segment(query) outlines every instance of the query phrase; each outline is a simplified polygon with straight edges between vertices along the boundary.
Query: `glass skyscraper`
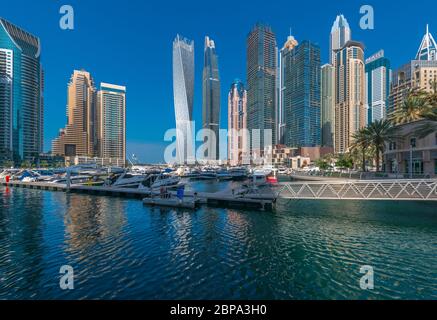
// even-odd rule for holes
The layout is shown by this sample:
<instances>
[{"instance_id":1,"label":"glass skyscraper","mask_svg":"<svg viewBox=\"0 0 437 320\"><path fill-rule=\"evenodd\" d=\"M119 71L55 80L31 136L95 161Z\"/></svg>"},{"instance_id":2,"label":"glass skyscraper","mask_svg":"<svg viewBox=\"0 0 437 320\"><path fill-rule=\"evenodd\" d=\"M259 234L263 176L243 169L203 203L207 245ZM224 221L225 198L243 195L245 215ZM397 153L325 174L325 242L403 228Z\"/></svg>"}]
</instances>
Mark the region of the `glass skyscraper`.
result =
<instances>
[{"instance_id":1,"label":"glass skyscraper","mask_svg":"<svg viewBox=\"0 0 437 320\"><path fill-rule=\"evenodd\" d=\"M177 162L181 164L194 161L193 129L191 124L193 109L194 87L194 42L177 35L173 43L173 79L174 101L176 124L177 133L176 134L176 152Z\"/></svg>"},{"instance_id":2,"label":"glass skyscraper","mask_svg":"<svg viewBox=\"0 0 437 320\"><path fill-rule=\"evenodd\" d=\"M105 83L101 83L101 87L98 93L98 108L99 112L98 123L98 143L100 151L100 157L107 159L111 159L118 160L124 164L126 160L126 87Z\"/></svg>"},{"instance_id":3,"label":"glass skyscraper","mask_svg":"<svg viewBox=\"0 0 437 320\"><path fill-rule=\"evenodd\" d=\"M44 84L42 67L40 62L41 46L40 39L4 19L0 17L0 146L0 163L13 160L17 165L24 161L36 161L43 148L43 90Z\"/></svg>"},{"instance_id":4,"label":"glass skyscraper","mask_svg":"<svg viewBox=\"0 0 437 320\"><path fill-rule=\"evenodd\" d=\"M257 24L248 35L247 42L247 125L252 137L251 142L251 148L252 154L263 154L264 148L276 141L277 115L277 47L275 35L270 27L262 24ZM264 141L265 130L271 130L272 136L272 141ZM260 136L255 135L253 130L260 130ZM260 150L257 150L259 145Z\"/></svg>"},{"instance_id":5,"label":"glass skyscraper","mask_svg":"<svg viewBox=\"0 0 437 320\"><path fill-rule=\"evenodd\" d=\"M367 124L384 119L386 118L389 106L389 100L391 77L391 71L390 62L384 55L384 51L383 49L366 60L366 64L365 68L366 74L366 104L365 106L368 113L367 120Z\"/></svg>"},{"instance_id":6,"label":"glass skyscraper","mask_svg":"<svg viewBox=\"0 0 437 320\"><path fill-rule=\"evenodd\" d=\"M208 149L207 154L204 155L206 160L219 160L219 140L220 118L220 81L218 63L218 57L216 53L215 42L208 37L205 37L204 59L203 78L203 103L202 107L203 123L203 128L211 130L215 135L215 141L209 140L212 136L208 138Z\"/></svg>"},{"instance_id":7,"label":"glass skyscraper","mask_svg":"<svg viewBox=\"0 0 437 320\"><path fill-rule=\"evenodd\" d=\"M334 74L334 67L330 64L325 64L321 70L321 109L322 137L321 142L323 147L334 147L335 118L335 89L334 85L335 81Z\"/></svg>"},{"instance_id":8,"label":"glass skyscraper","mask_svg":"<svg viewBox=\"0 0 437 320\"><path fill-rule=\"evenodd\" d=\"M278 127L278 140L277 138L279 144L285 144L285 133L287 129L285 121L284 104L284 92L286 88L285 83L285 60L287 55L289 55L290 51L298 45L297 40L290 34L288 37L286 42L283 47L280 51L279 58L279 86L278 109L277 115Z\"/></svg>"},{"instance_id":9,"label":"glass skyscraper","mask_svg":"<svg viewBox=\"0 0 437 320\"><path fill-rule=\"evenodd\" d=\"M283 54L282 62L284 71L283 81L284 85L283 94L282 105L286 127L284 138L285 145L296 148L303 147L315 147L321 145L321 124L320 120L321 106L320 94L321 72L320 47L309 41L305 41Z\"/></svg>"}]
</instances>

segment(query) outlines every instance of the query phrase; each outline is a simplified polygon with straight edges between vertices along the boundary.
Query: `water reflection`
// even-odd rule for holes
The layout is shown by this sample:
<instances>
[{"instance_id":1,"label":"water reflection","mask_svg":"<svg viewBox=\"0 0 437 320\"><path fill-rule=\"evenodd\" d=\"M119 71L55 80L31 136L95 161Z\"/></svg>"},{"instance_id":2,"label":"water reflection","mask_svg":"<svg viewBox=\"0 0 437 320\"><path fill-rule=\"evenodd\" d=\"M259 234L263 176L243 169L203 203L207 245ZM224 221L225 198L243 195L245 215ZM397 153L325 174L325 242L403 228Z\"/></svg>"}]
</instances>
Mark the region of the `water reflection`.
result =
<instances>
[{"instance_id":1,"label":"water reflection","mask_svg":"<svg viewBox=\"0 0 437 320\"><path fill-rule=\"evenodd\" d=\"M379 299L416 298L437 299L437 242L437 218L434 204L422 203L329 202L299 201L288 204L279 202L276 212L258 212L212 208L202 208L196 211L146 207L138 200L47 192L33 190L0 188L0 298L77 299L334 299ZM359 267L365 264L374 265L377 276L375 290L371 292L359 290ZM65 264L73 265L75 272L75 290L66 292L59 289L59 267ZM195 187L217 192L217 185L208 183L200 184ZM219 188L228 187L229 183L222 183Z\"/></svg>"}]
</instances>

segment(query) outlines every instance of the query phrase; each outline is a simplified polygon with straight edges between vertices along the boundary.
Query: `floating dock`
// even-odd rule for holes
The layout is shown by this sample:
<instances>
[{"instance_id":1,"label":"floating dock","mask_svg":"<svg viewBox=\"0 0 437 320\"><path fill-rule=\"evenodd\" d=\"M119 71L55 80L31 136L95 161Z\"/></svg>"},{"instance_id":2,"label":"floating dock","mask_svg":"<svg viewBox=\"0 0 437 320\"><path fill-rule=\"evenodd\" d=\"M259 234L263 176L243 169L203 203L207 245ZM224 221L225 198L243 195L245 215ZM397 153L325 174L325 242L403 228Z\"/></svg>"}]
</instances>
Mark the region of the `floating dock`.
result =
<instances>
[{"instance_id":1,"label":"floating dock","mask_svg":"<svg viewBox=\"0 0 437 320\"><path fill-rule=\"evenodd\" d=\"M0 185L17 188L24 188L40 190L66 192L102 196L110 196L139 199L142 200L146 198L153 199L151 192L147 190L124 188L116 188L100 186L72 185L68 189L66 185L43 182L28 182L10 181L9 183L3 182ZM251 209L272 211L276 199L252 199L248 197L235 196L230 192L207 193L201 192L196 193L192 192L186 192L185 197L189 199L195 197L196 199L196 204L227 208ZM155 196L159 196L158 192ZM171 193L174 195L177 193ZM153 205L159 205L158 203Z\"/></svg>"}]
</instances>

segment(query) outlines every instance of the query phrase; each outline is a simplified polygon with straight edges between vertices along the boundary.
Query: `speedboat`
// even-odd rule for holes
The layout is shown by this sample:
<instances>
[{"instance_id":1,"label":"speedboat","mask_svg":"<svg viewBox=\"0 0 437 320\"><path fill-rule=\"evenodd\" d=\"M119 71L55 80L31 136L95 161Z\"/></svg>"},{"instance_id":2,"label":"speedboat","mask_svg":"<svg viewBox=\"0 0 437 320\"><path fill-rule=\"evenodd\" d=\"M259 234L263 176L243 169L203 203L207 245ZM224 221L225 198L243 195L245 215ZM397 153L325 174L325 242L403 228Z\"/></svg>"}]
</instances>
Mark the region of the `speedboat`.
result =
<instances>
[{"instance_id":1,"label":"speedboat","mask_svg":"<svg viewBox=\"0 0 437 320\"><path fill-rule=\"evenodd\" d=\"M53 179L48 183L57 184L67 184L68 180L69 180L71 185L82 184L89 182L91 179L92 181L92 177L88 175L72 175L69 177L66 176L68 175L63 175L61 176Z\"/></svg>"},{"instance_id":2,"label":"speedboat","mask_svg":"<svg viewBox=\"0 0 437 320\"><path fill-rule=\"evenodd\" d=\"M231 168L229 171L229 173L234 181L239 181L246 180L248 177L247 169L245 168Z\"/></svg>"},{"instance_id":3,"label":"speedboat","mask_svg":"<svg viewBox=\"0 0 437 320\"><path fill-rule=\"evenodd\" d=\"M142 181L138 187L140 189L148 191L158 191L163 188L167 189L170 188L175 188L183 185L181 182L181 178L176 176L165 174L152 174Z\"/></svg>"},{"instance_id":4,"label":"speedboat","mask_svg":"<svg viewBox=\"0 0 437 320\"><path fill-rule=\"evenodd\" d=\"M154 181L151 186L152 189L158 189L164 187L175 187L179 185L181 180L179 177L167 174L163 173L165 174L159 174Z\"/></svg>"},{"instance_id":5,"label":"speedboat","mask_svg":"<svg viewBox=\"0 0 437 320\"><path fill-rule=\"evenodd\" d=\"M201 171L200 175L197 178L197 179L202 180L213 180L217 179L217 173L215 171L209 170L204 170L206 171Z\"/></svg>"},{"instance_id":6,"label":"speedboat","mask_svg":"<svg viewBox=\"0 0 437 320\"><path fill-rule=\"evenodd\" d=\"M218 180L232 180L233 178L231 174L226 170L221 170L216 173L216 176Z\"/></svg>"},{"instance_id":7,"label":"speedboat","mask_svg":"<svg viewBox=\"0 0 437 320\"><path fill-rule=\"evenodd\" d=\"M124 173L120 175L113 175L110 177L105 181L104 186L108 187L119 188L138 188L148 177L148 175L139 174L124 172L126 173Z\"/></svg>"}]
</instances>

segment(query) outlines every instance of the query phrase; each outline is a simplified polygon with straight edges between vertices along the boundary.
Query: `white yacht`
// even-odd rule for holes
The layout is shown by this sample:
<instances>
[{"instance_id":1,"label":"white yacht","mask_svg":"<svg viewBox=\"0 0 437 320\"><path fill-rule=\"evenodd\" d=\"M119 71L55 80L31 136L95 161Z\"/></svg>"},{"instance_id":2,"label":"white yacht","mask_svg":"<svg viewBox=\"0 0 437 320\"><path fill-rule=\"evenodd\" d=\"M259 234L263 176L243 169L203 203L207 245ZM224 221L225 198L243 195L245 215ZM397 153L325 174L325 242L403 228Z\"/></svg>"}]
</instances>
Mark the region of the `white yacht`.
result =
<instances>
[{"instance_id":1,"label":"white yacht","mask_svg":"<svg viewBox=\"0 0 437 320\"><path fill-rule=\"evenodd\" d=\"M147 175L126 172L120 175L114 175L107 179L104 184L105 187L122 188L138 188L148 177L148 175Z\"/></svg>"},{"instance_id":2,"label":"white yacht","mask_svg":"<svg viewBox=\"0 0 437 320\"><path fill-rule=\"evenodd\" d=\"M140 189L152 191L158 191L162 188L173 188L184 185L181 182L181 178L179 177L163 173L159 174L152 174L147 177L138 187Z\"/></svg>"}]
</instances>

